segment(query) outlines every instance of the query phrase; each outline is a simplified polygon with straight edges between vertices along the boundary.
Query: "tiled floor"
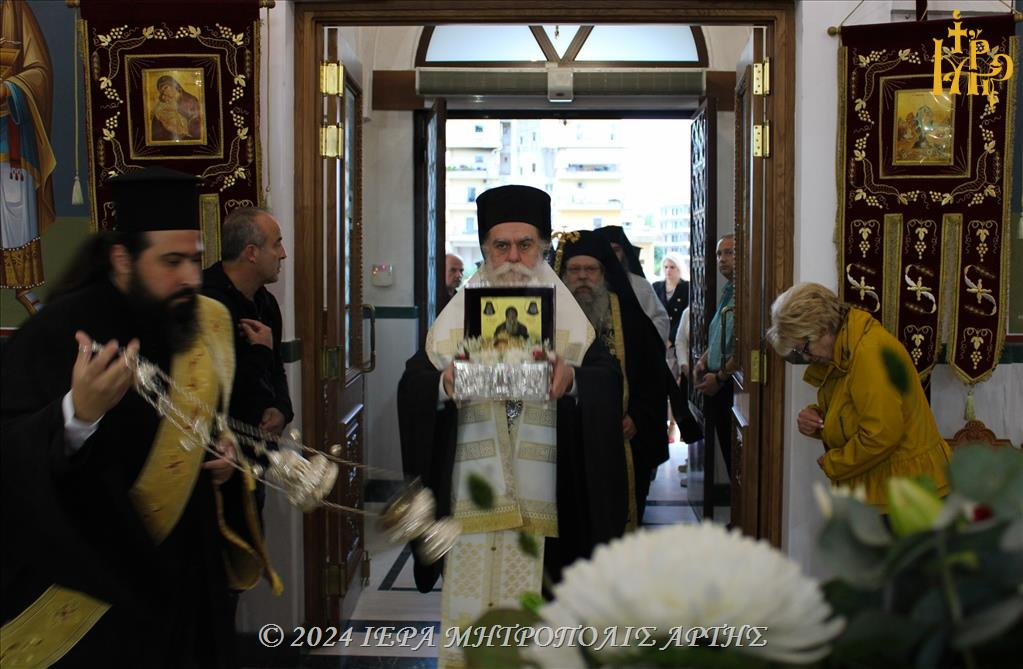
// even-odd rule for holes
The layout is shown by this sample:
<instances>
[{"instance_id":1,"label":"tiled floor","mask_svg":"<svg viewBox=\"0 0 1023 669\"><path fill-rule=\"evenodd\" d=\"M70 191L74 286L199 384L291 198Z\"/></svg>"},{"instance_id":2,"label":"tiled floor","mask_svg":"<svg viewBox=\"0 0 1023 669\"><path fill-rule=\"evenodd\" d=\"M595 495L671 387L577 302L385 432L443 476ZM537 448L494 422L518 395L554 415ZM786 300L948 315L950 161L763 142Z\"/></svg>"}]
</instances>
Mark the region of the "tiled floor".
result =
<instances>
[{"instance_id":1,"label":"tiled floor","mask_svg":"<svg viewBox=\"0 0 1023 669\"><path fill-rule=\"evenodd\" d=\"M373 568L369 586L363 592L350 621L351 639L330 649L319 649L301 659L300 668L305 669L431 669L436 668L437 646L444 642L439 630L440 606L440 586L430 593L420 594L413 584L411 556L407 547L389 545L381 536L370 530L368 547L373 557ZM685 462L686 446L677 442L672 444L670 460L659 467L656 478L652 483L643 522L652 526L696 522L696 517L685 499L685 489L680 487L678 465ZM397 637L402 628L406 629L403 648ZM383 505L366 504L369 510Z\"/></svg>"}]
</instances>

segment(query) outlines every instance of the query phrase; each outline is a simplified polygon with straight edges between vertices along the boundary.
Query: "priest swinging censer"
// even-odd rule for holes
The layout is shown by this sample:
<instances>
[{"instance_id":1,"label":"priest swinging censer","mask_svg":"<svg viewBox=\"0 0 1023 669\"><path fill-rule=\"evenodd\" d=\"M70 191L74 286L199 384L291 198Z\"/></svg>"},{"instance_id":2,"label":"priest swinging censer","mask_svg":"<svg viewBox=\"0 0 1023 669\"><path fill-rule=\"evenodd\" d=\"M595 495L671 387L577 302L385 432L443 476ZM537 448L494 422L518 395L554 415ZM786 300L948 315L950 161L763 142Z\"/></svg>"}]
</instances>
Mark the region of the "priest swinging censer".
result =
<instances>
[{"instance_id":1,"label":"priest swinging censer","mask_svg":"<svg viewBox=\"0 0 1023 669\"><path fill-rule=\"evenodd\" d=\"M307 513L319 507L341 513L349 513L369 517L378 516L378 525L392 543L413 542L423 562L432 563L440 559L451 549L460 533L460 523L449 517L434 520L436 504L433 493L416 478L378 514L324 500L333 488L341 465L370 470L375 468L340 458L341 445L332 446L329 453L323 453L301 443L298 431L293 429L289 435L278 436L214 411L187 389L176 383L155 364L138 354L131 360L122 348L121 355L134 373L134 390L150 405L184 435L180 445L186 452L199 447L219 457L223 455L214 446L211 431L200 418L189 418L172 398L178 398L204 410L200 413L214 416L214 431L219 435L232 435L237 444L247 446L258 458L265 458L267 465L251 461L240 448L235 448L237 459L231 465L271 488L283 492L292 504ZM102 346L93 340L92 349L94 354L102 350ZM269 448L268 443L276 443L278 448Z\"/></svg>"}]
</instances>

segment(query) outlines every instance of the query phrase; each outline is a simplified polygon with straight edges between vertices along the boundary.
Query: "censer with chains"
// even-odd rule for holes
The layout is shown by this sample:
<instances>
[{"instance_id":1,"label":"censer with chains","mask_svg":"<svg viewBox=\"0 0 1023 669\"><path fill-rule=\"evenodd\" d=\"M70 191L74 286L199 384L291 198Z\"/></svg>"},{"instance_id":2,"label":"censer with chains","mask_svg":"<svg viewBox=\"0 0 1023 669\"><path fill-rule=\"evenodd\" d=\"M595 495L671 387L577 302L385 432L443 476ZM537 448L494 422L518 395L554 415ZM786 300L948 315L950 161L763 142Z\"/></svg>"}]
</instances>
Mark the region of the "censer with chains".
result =
<instances>
[{"instance_id":1,"label":"censer with chains","mask_svg":"<svg viewBox=\"0 0 1023 669\"><path fill-rule=\"evenodd\" d=\"M232 466L264 484L285 494L293 505L306 512L320 508L370 517L378 515L378 525L390 541L396 543L413 542L420 558L427 563L434 563L449 551L460 533L460 523L449 517L434 519L436 503L432 492L416 479L386 505L380 514L337 504L324 499L334 487L340 464L369 471L378 469L340 458L341 445L333 445L328 454L304 445L297 430L293 430L287 435L277 435L213 411L192 393L175 382L157 365L137 354L131 360L122 348L121 355L134 373L134 390L150 405L184 435L180 446L187 451L199 447L219 457L223 455L213 445L214 440L199 418L189 418L171 399L172 394L202 408L206 414L215 416L216 433L230 435L240 445L246 446L267 464L252 463L240 448L236 449L237 460L231 461ZM103 349L95 340L91 346L94 354Z\"/></svg>"}]
</instances>

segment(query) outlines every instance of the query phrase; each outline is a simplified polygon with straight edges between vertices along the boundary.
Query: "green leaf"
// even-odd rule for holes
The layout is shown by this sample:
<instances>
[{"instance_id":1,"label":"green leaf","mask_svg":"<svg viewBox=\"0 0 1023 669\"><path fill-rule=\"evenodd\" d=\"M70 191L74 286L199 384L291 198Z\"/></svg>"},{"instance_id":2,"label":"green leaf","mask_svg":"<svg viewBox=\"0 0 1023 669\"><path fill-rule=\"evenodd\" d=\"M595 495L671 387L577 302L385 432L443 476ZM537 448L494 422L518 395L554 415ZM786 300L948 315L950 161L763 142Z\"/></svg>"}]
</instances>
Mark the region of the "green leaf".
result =
<instances>
[{"instance_id":1,"label":"green leaf","mask_svg":"<svg viewBox=\"0 0 1023 669\"><path fill-rule=\"evenodd\" d=\"M493 508L494 504L494 495L492 487L486 479L477 473L470 473L468 476L468 484L471 501L478 507L485 510L489 510Z\"/></svg>"},{"instance_id":2,"label":"green leaf","mask_svg":"<svg viewBox=\"0 0 1023 669\"><path fill-rule=\"evenodd\" d=\"M893 349L884 346L881 351L883 365L885 369L890 382L900 393L904 395L908 393L910 386L910 380L908 367Z\"/></svg>"},{"instance_id":3,"label":"green leaf","mask_svg":"<svg viewBox=\"0 0 1023 669\"><path fill-rule=\"evenodd\" d=\"M539 592L531 591L525 591L520 597L520 604L522 609L535 615L539 616L539 610L544 604L544 600L542 596Z\"/></svg>"},{"instance_id":4,"label":"green leaf","mask_svg":"<svg viewBox=\"0 0 1023 669\"><path fill-rule=\"evenodd\" d=\"M919 571L920 562L934 555L937 548L937 534L933 533L921 533L899 538L886 556L885 573L891 576L896 575L903 571Z\"/></svg>"},{"instance_id":5,"label":"green leaf","mask_svg":"<svg viewBox=\"0 0 1023 669\"><path fill-rule=\"evenodd\" d=\"M1004 518L1023 518L1023 454L1016 449L1006 448L994 450L980 446L968 446L957 449L954 453L949 468L949 475L953 489L975 501L989 505L996 516Z\"/></svg>"},{"instance_id":6,"label":"green leaf","mask_svg":"<svg viewBox=\"0 0 1023 669\"><path fill-rule=\"evenodd\" d=\"M948 630L944 628L939 628L928 636L920 645L916 657L915 666L920 669L927 668L937 668L942 658L946 653L948 641Z\"/></svg>"},{"instance_id":7,"label":"green leaf","mask_svg":"<svg viewBox=\"0 0 1023 669\"><path fill-rule=\"evenodd\" d=\"M885 525L876 509L853 498L835 498L833 502L836 516L847 518L852 532L856 539L869 546L878 547L889 547L893 542L892 534Z\"/></svg>"},{"instance_id":8,"label":"green leaf","mask_svg":"<svg viewBox=\"0 0 1023 669\"><path fill-rule=\"evenodd\" d=\"M958 649L963 649L978 645L997 637L1007 630L1023 616L1023 596L1016 595L994 605L962 621L958 624L952 640L953 646Z\"/></svg>"},{"instance_id":9,"label":"green leaf","mask_svg":"<svg viewBox=\"0 0 1023 669\"><path fill-rule=\"evenodd\" d=\"M520 654L521 649L512 636L507 645L502 645L504 632L500 634L495 633L492 641L486 644L486 636L481 638L485 641L476 647L470 646L462 648L467 666L472 669L516 669L526 665ZM536 614L519 609L497 608L488 611L472 624L472 630L470 637L470 644L481 639L477 632L477 628L519 628L530 627L541 621Z\"/></svg>"},{"instance_id":10,"label":"green leaf","mask_svg":"<svg viewBox=\"0 0 1023 669\"><path fill-rule=\"evenodd\" d=\"M842 574L842 578L852 584L869 588L879 587L884 569L886 554L885 550L867 545L858 540L847 522L837 516L833 516L825 525L818 538L818 549L837 574Z\"/></svg>"},{"instance_id":11,"label":"green leaf","mask_svg":"<svg viewBox=\"0 0 1023 669\"><path fill-rule=\"evenodd\" d=\"M883 667L890 668L911 666L914 647L927 632L928 627L912 620L874 609L862 611L859 615L851 619L840 637L833 644L833 660L837 666Z\"/></svg>"},{"instance_id":12,"label":"green leaf","mask_svg":"<svg viewBox=\"0 0 1023 669\"><path fill-rule=\"evenodd\" d=\"M1000 547L1003 551L1010 552L1019 552L1023 551L1023 519L1019 519L1012 522L1005 530L1000 539Z\"/></svg>"},{"instance_id":13,"label":"green leaf","mask_svg":"<svg viewBox=\"0 0 1023 669\"><path fill-rule=\"evenodd\" d=\"M535 537L521 530L518 534L518 545L520 550L525 554L537 559L539 559L539 545Z\"/></svg>"}]
</instances>

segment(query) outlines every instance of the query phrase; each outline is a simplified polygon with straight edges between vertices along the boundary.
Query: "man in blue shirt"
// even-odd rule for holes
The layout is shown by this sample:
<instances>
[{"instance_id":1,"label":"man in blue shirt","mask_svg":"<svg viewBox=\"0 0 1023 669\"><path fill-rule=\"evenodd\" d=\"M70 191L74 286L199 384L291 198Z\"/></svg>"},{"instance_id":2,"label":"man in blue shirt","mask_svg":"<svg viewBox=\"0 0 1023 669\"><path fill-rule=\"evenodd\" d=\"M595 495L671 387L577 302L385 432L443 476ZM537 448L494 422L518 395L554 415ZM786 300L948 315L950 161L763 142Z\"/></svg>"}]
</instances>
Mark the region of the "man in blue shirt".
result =
<instances>
[{"instance_id":1,"label":"man in blue shirt","mask_svg":"<svg viewBox=\"0 0 1023 669\"><path fill-rule=\"evenodd\" d=\"M708 347L695 366L694 376L695 388L705 395L704 405L707 427L714 426L728 472L731 477L731 409L733 401L733 387L731 373L736 370L733 354L735 243L734 234L726 234L719 239L716 254L718 271L727 279L708 331Z\"/></svg>"}]
</instances>

